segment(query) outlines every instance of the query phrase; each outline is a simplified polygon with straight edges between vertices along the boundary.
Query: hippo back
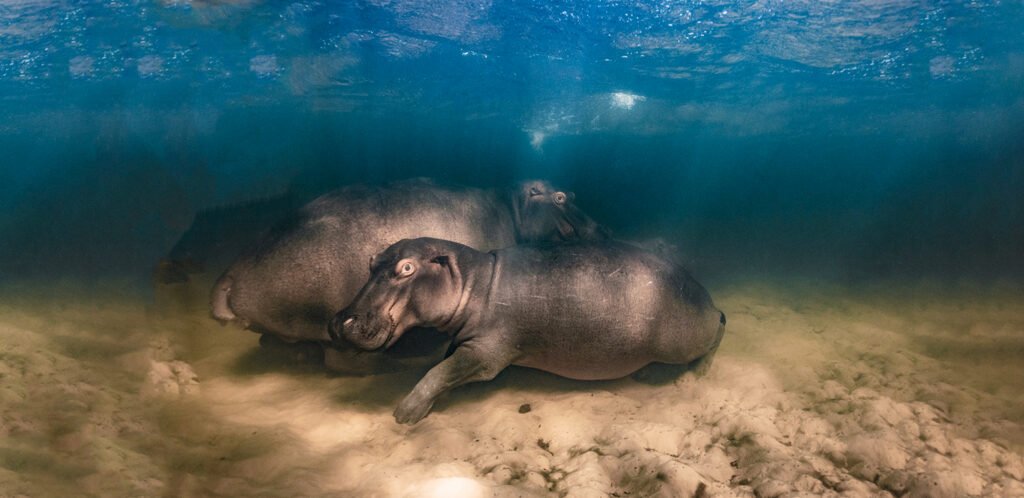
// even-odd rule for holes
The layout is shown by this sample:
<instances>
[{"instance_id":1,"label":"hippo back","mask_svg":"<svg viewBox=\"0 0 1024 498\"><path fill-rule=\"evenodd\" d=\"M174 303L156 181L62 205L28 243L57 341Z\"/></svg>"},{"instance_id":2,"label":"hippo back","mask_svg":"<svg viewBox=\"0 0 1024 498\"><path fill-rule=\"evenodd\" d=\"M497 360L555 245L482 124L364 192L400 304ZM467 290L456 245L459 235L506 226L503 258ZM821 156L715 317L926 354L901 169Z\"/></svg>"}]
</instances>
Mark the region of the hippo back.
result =
<instances>
[{"instance_id":1,"label":"hippo back","mask_svg":"<svg viewBox=\"0 0 1024 498\"><path fill-rule=\"evenodd\" d=\"M720 314L706 289L681 266L630 244L614 240L553 245L521 245L494 252L496 273L490 301L499 322L516 324L519 342L523 348L534 352L529 358L516 363L577 379L609 379L625 376L655 359L667 358L670 363L688 363L706 352L718 333Z\"/></svg>"},{"instance_id":2,"label":"hippo back","mask_svg":"<svg viewBox=\"0 0 1024 498\"><path fill-rule=\"evenodd\" d=\"M298 196L290 194L276 196L241 203L216 207L198 212L190 225L166 255L153 268L153 285L155 310L162 312L179 312L206 309L210 287L226 268L266 233L268 228L283 219L300 205Z\"/></svg>"}]
</instances>

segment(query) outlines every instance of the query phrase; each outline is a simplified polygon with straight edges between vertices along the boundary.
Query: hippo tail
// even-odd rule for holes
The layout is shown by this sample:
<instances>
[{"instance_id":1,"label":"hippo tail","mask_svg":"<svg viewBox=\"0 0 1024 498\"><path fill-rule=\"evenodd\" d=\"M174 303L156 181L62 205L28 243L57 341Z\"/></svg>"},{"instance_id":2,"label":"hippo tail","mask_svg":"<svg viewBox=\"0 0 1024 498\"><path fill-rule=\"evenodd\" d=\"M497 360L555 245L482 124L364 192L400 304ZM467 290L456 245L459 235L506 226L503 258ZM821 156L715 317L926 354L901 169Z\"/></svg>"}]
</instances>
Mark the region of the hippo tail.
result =
<instances>
[{"instance_id":1,"label":"hippo tail","mask_svg":"<svg viewBox=\"0 0 1024 498\"><path fill-rule=\"evenodd\" d=\"M724 312L719 311L719 324L706 350L702 355L691 362L688 367L697 377L703 377L709 372L715 356L725 332L726 317Z\"/></svg>"}]
</instances>

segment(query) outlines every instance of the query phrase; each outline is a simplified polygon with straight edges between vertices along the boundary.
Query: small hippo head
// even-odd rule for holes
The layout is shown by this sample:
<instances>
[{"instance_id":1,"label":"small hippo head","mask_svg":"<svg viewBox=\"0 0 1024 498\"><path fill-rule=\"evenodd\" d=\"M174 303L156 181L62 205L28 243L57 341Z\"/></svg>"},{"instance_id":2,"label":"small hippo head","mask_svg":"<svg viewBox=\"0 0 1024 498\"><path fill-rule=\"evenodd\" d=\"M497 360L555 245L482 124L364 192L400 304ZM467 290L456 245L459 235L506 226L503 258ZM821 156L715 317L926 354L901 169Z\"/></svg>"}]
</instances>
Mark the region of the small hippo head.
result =
<instances>
[{"instance_id":1,"label":"small hippo head","mask_svg":"<svg viewBox=\"0 0 1024 498\"><path fill-rule=\"evenodd\" d=\"M550 183L540 180L532 180L519 183L512 193L512 203L518 242L582 240L600 240L609 238L609 232L597 223L574 204L574 193L556 190Z\"/></svg>"},{"instance_id":2,"label":"small hippo head","mask_svg":"<svg viewBox=\"0 0 1024 498\"><path fill-rule=\"evenodd\" d=\"M458 243L429 238L403 239L372 258L370 262L370 277L350 305L336 314L328 327L330 336L336 346L352 345L360 349L371 351L390 347L411 327L426 327L443 329L454 321L462 300L464 277L458 260L482 254Z\"/></svg>"}]
</instances>

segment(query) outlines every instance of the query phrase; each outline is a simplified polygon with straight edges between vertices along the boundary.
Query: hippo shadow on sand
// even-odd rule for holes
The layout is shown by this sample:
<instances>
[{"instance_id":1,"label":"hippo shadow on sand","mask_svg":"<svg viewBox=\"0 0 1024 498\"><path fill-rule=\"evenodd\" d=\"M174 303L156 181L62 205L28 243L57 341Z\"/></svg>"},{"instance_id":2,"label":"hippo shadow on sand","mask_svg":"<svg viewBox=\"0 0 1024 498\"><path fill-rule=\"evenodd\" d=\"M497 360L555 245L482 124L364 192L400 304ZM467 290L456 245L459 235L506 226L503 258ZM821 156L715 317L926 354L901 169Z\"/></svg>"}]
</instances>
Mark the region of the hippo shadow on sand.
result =
<instances>
[{"instance_id":1,"label":"hippo shadow on sand","mask_svg":"<svg viewBox=\"0 0 1024 498\"><path fill-rule=\"evenodd\" d=\"M483 402L500 390L513 390L526 394L556 394L576 392L581 393L600 391L616 391L634 382L656 386L671 385L692 370L688 365L674 365L658 363L650 365L627 377L609 380L574 380L533 368L517 366L510 366L500 373L492 381L467 384L440 398L434 407L441 412L450 406L460 404L471 404ZM390 407L401 400L412 388L419 378L415 378L398 390Z\"/></svg>"},{"instance_id":2,"label":"hippo shadow on sand","mask_svg":"<svg viewBox=\"0 0 1024 498\"><path fill-rule=\"evenodd\" d=\"M267 338L262 340L260 346L252 347L233 362L229 370L231 375L246 377L275 373L281 373L294 376L324 375L334 378L352 378L354 388L343 393L330 393L337 403L351 407L359 407L371 411L391 408L401 400L433 365L427 365L403 371L371 375L346 374L330 370L324 364L323 350L314 344L308 343L289 344ZM692 369L685 365L653 363L628 377L601 381L583 381L570 379L532 368L513 366L500 373L494 380L484 383L474 383L463 386L438 400L438 407L442 409L453 404L470 404L482 402L498 390L513 389L526 393L553 393L584 392L596 390L613 390L633 382L651 385L669 385ZM434 332L422 331L423 336Z\"/></svg>"},{"instance_id":3,"label":"hippo shadow on sand","mask_svg":"<svg viewBox=\"0 0 1024 498\"><path fill-rule=\"evenodd\" d=\"M280 347L272 347L254 346L249 349L232 363L229 368L229 373L234 376L247 377L271 373L306 374L321 374L327 371L323 359L323 350L314 343L300 343L290 348L288 344Z\"/></svg>"},{"instance_id":4,"label":"hippo shadow on sand","mask_svg":"<svg viewBox=\"0 0 1024 498\"><path fill-rule=\"evenodd\" d=\"M377 374L385 374L431 367L443 358L442 354L450 341L448 337L433 329L418 329L399 340L392 349L384 353L360 353L372 357L385 354L388 361L381 364L401 370L387 370L382 367L375 370L361 371L357 369L347 371L328 365L325 361L325 348L331 348L314 342L304 341L288 343L271 334L261 334L258 346L252 347L234 361L230 368L232 375L247 376L271 373L324 373L333 377L362 377ZM432 355L425 353L434 351Z\"/></svg>"},{"instance_id":5,"label":"hippo shadow on sand","mask_svg":"<svg viewBox=\"0 0 1024 498\"><path fill-rule=\"evenodd\" d=\"M683 379L686 374L698 376L691 365L678 365L653 363L630 376L609 380L574 380L541 370L527 367L511 366L502 371L492 381L466 384L447 393L438 400L435 408L443 411L450 406L481 404L500 391L515 391L525 394L556 394L576 392L583 393L604 390L615 391L635 383L657 386L670 385ZM333 400L340 405L355 406L375 411L379 410L390 412L429 370L429 366L406 371L365 377L370 382L365 382L357 389L333 395Z\"/></svg>"},{"instance_id":6,"label":"hippo shadow on sand","mask_svg":"<svg viewBox=\"0 0 1024 498\"><path fill-rule=\"evenodd\" d=\"M323 376L352 380L343 392L328 392L324 394L340 405L369 413L389 411L407 394L433 365L425 365L403 371L369 375L339 373L326 368L322 348L312 343L288 344L270 337L261 338L261 344L250 348L230 365L229 374L240 377L253 377L270 373L280 373L294 377ZM500 390L515 390L524 394L545 393L591 392L597 390L616 390L635 382L651 385L670 385L692 370L688 365L653 363L630 376L611 380L585 381L571 379L528 367L510 366L490 382L471 383L449 393L438 400L437 407L443 410L450 406L464 404L469 405L480 404ZM401 340L414 339L409 343L415 345L417 341L430 341L436 332L423 329Z\"/></svg>"}]
</instances>

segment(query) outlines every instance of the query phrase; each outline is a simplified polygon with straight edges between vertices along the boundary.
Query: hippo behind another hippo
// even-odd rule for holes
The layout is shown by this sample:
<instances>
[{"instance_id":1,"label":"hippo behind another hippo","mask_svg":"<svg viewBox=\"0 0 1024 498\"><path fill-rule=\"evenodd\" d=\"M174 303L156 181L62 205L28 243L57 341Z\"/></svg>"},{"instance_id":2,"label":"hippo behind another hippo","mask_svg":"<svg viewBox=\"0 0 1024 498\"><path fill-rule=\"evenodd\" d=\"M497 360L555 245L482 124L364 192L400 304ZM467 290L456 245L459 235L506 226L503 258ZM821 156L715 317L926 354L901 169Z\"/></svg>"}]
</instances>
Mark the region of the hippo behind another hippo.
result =
<instances>
[{"instance_id":1,"label":"hippo behind another hippo","mask_svg":"<svg viewBox=\"0 0 1024 498\"><path fill-rule=\"evenodd\" d=\"M507 247L518 242L607 238L604 230L574 205L572 193L557 191L544 181L525 181L509 192L439 185L426 180L410 180L379 188L356 186L341 189L314 200L274 228L254 249L230 266L215 285L211 297L212 315L221 322L237 322L249 329L289 342L306 341L328 342L327 325L334 313L348 304L368 277L367 260L397 240L425 236L441 237L485 250ZM334 364L332 369L362 371L364 366Z\"/></svg>"},{"instance_id":2,"label":"hippo behind another hippo","mask_svg":"<svg viewBox=\"0 0 1024 498\"><path fill-rule=\"evenodd\" d=\"M153 270L154 299L158 310L177 312L207 309L210 288L223 271L254 243L272 226L301 205L298 194L288 193L282 195L202 210L195 215L189 227L179 238L166 256L157 263Z\"/></svg>"},{"instance_id":3,"label":"hippo behind another hippo","mask_svg":"<svg viewBox=\"0 0 1024 498\"><path fill-rule=\"evenodd\" d=\"M532 367L580 380L610 379L625 376L653 362L693 366L699 375L707 371L724 333L725 315L716 309L707 291L681 267L634 246L613 241L537 246L520 246L484 253L450 241L423 238L396 243L372 260L372 275L353 302L333 318L329 330L336 343L348 343L365 350L389 349L411 327L430 326L453 335L455 347L452 355L431 369L394 411L397 422L414 423L425 417L439 394L468 382L490 380L510 364Z\"/></svg>"}]
</instances>

